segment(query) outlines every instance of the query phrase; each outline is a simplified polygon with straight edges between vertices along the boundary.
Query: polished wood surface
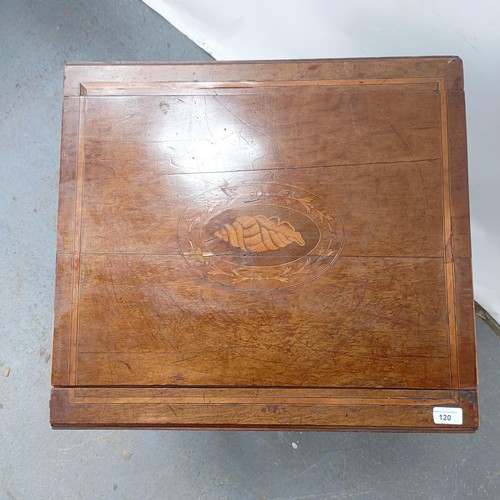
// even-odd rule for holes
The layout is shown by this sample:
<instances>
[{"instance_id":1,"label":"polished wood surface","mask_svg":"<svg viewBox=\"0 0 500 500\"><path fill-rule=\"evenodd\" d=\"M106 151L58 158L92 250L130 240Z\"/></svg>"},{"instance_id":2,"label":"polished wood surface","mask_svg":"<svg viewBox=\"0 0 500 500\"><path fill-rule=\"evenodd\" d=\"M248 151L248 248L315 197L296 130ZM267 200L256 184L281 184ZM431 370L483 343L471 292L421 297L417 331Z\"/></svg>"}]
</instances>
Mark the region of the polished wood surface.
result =
<instances>
[{"instance_id":1,"label":"polished wood surface","mask_svg":"<svg viewBox=\"0 0 500 500\"><path fill-rule=\"evenodd\" d=\"M456 58L384 59L158 65L67 65L62 140L51 413L53 427L108 427L340 429L469 432L478 427L477 385L470 249L465 124L461 61ZM449 406L463 409L463 425L434 424L432 408Z\"/></svg>"}]
</instances>

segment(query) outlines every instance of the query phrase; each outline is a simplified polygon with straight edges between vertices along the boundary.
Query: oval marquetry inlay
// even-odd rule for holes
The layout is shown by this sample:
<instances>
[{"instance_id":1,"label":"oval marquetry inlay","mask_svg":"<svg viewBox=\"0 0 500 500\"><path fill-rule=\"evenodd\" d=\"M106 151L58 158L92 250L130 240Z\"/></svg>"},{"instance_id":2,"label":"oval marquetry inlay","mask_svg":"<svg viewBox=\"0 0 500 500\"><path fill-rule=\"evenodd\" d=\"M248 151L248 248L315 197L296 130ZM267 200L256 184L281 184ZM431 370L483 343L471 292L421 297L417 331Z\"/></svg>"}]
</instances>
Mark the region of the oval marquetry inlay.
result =
<instances>
[{"instance_id":1,"label":"oval marquetry inlay","mask_svg":"<svg viewBox=\"0 0 500 500\"><path fill-rule=\"evenodd\" d=\"M208 192L198 198L184 212L178 224L178 239L179 249L191 270L201 274L211 282L246 290L265 290L295 286L309 282L322 274L335 263L343 247L344 241L344 232L342 220L334 208L324 199L298 187L268 182L261 184L246 183L232 187L225 186Z\"/></svg>"}]
</instances>

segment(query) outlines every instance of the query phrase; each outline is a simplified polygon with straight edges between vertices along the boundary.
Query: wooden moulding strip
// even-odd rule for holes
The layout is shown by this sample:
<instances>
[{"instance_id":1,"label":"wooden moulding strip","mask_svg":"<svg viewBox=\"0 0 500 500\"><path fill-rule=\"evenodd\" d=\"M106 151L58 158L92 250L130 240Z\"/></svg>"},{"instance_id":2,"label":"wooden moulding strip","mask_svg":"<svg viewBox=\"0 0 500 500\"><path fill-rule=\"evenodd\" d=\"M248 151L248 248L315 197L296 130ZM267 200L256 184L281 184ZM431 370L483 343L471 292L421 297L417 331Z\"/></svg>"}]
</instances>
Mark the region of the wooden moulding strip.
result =
<instances>
[{"instance_id":1,"label":"wooden moulding strip","mask_svg":"<svg viewBox=\"0 0 500 500\"><path fill-rule=\"evenodd\" d=\"M183 63L167 64L163 63L109 64L103 63L71 64L65 66L65 83L64 88L65 96L73 96L80 95L80 83L85 82L130 82L147 84L155 82L252 82L265 80L273 82L290 81L312 81L335 80L350 81L354 80L428 78L436 79L441 77L445 79L447 88L463 89L462 67L461 60L454 56L441 56L437 57L340 59L269 61L243 61L195 63Z\"/></svg>"},{"instance_id":2,"label":"wooden moulding strip","mask_svg":"<svg viewBox=\"0 0 500 500\"><path fill-rule=\"evenodd\" d=\"M69 369L69 377L71 385L76 385L77 381L76 372L77 346L77 340L79 313L80 289L81 252L84 187L85 151L84 145L85 135L86 98L81 96L80 101L79 121L78 144L77 177L75 202L76 206L75 213L75 231L73 265L72 304L71 331Z\"/></svg>"},{"instance_id":3,"label":"wooden moulding strip","mask_svg":"<svg viewBox=\"0 0 500 500\"><path fill-rule=\"evenodd\" d=\"M449 159L448 128L448 107L446 90L444 78L440 82L441 114L441 120L442 130L441 134L442 146L442 172L443 194L443 218L444 224L443 245L445 249L444 256L444 262L446 286L446 295L448 315L450 361L450 387L455 388L459 388L459 374L457 344L455 299L454 263L453 260L452 246L453 242L451 204L450 164Z\"/></svg>"},{"instance_id":4,"label":"wooden moulding strip","mask_svg":"<svg viewBox=\"0 0 500 500\"><path fill-rule=\"evenodd\" d=\"M51 372L52 385L66 386L69 382L69 365L72 295L72 284L75 212L76 206L75 200L78 142L79 98L75 97L64 98L62 118L60 161L57 248L56 269L56 277L54 287L53 343L53 350Z\"/></svg>"},{"instance_id":5,"label":"wooden moulding strip","mask_svg":"<svg viewBox=\"0 0 500 500\"><path fill-rule=\"evenodd\" d=\"M52 390L51 405L51 422L54 427L62 428L133 427L143 428L256 429L323 430L373 430L443 432L472 432L478 427L477 406L477 396L475 391L392 391L401 394L397 402L386 395L391 391L374 389L364 391L364 397L352 397L350 389L330 391L331 397L311 397L309 390L295 391L295 396L287 398L285 389L282 396L265 390L253 391L254 396L242 389L236 389L233 394L226 390L198 389L196 393L182 397L175 396L177 390L172 388L175 397L168 397L168 389L153 389L127 388L128 394L122 401L112 398L117 389L77 389L78 395L90 390L94 395L93 399L74 397L75 389L57 388ZM436 424L433 420L433 409L437 406L462 407L463 425ZM103 397L94 397L101 392ZM411 392L404 398L404 392ZM383 393L387 396L378 398Z\"/></svg>"}]
</instances>

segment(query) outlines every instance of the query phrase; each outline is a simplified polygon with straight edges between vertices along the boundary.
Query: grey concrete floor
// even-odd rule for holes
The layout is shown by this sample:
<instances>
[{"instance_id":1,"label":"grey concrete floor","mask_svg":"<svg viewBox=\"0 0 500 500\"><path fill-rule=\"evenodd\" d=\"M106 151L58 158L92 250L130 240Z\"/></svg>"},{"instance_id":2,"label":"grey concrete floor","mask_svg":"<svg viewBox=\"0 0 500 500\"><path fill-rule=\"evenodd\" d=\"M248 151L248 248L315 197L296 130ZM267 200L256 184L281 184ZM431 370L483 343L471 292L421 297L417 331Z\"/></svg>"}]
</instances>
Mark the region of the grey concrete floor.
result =
<instances>
[{"instance_id":1,"label":"grey concrete floor","mask_svg":"<svg viewBox=\"0 0 500 500\"><path fill-rule=\"evenodd\" d=\"M478 322L481 418L481 427L477 434L449 436L399 434L327 433L142 431L54 431L50 429L48 411L53 290L54 276L62 74L63 63L73 61L141 61L206 60L210 57L138 0L109 1L87 0L0 0L0 495L0 499L98 499L226 498L297 499L327 498L396 499L500 498L500 423L498 382L500 378L500 340L482 321ZM9 377L1 376L3 366L11 369Z\"/></svg>"}]
</instances>

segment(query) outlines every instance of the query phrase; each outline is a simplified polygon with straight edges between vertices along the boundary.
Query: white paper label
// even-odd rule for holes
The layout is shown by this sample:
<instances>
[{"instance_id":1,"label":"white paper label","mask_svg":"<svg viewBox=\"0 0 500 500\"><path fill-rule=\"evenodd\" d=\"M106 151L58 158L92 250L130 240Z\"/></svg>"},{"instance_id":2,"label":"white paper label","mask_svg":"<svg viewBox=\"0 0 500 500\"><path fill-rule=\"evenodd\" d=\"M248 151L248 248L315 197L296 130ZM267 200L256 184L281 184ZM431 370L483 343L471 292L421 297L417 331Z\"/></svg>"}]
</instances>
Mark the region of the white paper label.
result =
<instances>
[{"instance_id":1,"label":"white paper label","mask_svg":"<svg viewBox=\"0 0 500 500\"><path fill-rule=\"evenodd\" d=\"M463 412L461 408L453 407L433 407L433 419L435 424L459 425L463 425Z\"/></svg>"}]
</instances>

